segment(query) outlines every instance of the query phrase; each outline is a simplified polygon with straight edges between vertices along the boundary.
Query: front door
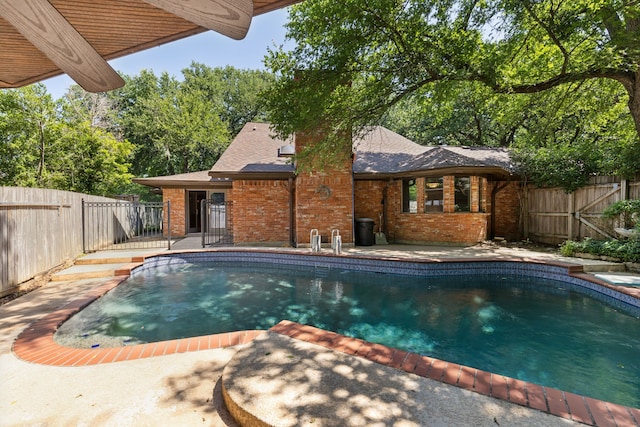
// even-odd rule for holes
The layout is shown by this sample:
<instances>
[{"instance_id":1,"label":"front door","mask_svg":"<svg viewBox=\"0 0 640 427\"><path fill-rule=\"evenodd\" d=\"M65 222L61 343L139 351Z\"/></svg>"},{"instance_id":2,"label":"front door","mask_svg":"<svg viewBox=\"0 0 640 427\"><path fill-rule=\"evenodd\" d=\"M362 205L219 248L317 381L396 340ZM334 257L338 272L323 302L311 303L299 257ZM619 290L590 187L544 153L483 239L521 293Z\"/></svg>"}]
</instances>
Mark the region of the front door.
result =
<instances>
[{"instance_id":1,"label":"front door","mask_svg":"<svg viewBox=\"0 0 640 427\"><path fill-rule=\"evenodd\" d=\"M206 199L206 191L189 191L189 212L188 219L189 217L188 232L193 233L201 232L201 201Z\"/></svg>"}]
</instances>

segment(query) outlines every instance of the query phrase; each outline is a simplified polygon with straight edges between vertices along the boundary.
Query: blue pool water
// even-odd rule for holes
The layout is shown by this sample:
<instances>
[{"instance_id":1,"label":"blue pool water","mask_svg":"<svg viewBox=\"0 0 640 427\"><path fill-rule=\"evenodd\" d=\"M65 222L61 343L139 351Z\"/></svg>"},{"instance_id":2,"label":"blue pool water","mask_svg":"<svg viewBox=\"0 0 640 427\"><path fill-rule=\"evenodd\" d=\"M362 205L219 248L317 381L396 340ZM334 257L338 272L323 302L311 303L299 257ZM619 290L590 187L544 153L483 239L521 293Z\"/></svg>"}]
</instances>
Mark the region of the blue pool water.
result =
<instances>
[{"instance_id":1,"label":"blue pool water","mask_svg":"<svg viewBox=\"0 0 640 427\"><path fill-rule=\"evenodd\" d=\"M284 319L314 326L389 346L632 407L640 407L640 322L638 309L620 307L576 291L575 287L559 281L502 274L440 277L421 277L302 267L217 263L186 263L154 269L133 276L63 324L54 337L58 343L80 347L105 346L151 342L238 330L267 329Z\"/></svg>"}]
</instances>

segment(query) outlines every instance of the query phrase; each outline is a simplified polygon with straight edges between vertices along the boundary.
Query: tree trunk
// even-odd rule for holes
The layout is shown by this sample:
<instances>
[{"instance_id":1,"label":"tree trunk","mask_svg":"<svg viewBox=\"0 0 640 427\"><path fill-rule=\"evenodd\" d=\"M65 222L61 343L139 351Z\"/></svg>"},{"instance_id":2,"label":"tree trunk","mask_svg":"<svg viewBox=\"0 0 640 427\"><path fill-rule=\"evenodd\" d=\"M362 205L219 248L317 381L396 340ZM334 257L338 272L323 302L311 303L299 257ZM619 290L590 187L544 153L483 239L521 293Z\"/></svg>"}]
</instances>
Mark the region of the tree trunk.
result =
<instances>
[{"instance_id":1,"label":"tree trunk","mask_svg":"<svg viewBox=\"0 0 640 427\"><path fill-rule=\"evenodd\" d=\"M633 119L634 120L635 128L639 138L640 138L640 70L635 72L634 77L631 83L627 89L629 96L628 106Z\"/></svg>"},{"instance_id":2,"label":"tree trunk","mask_svg":"<svg viewBox=\"0 0 640 427\"><path fill-rule=\"evenodd\" d=\"M44 124L39 122L39 145L40 157L39 161L37 174L36 181L38 184L42 184L42 178L44 173L45 163L45 145Z\"/></svg>"}]
</instances>

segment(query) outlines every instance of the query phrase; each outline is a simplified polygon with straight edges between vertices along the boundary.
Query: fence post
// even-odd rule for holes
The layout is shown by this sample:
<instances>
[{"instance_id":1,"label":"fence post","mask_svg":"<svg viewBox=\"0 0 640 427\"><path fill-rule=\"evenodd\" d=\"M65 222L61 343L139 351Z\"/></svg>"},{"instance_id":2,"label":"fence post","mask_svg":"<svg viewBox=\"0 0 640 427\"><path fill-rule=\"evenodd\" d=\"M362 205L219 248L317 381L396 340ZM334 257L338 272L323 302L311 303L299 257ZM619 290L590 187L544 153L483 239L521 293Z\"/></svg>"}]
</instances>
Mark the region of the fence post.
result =
<instances>
[{"instance_id":1,"label":"fence post","mask_svg":"<svg viewBox=\"0 0 640 427\"><path fill-rule=\"evenodd\" d=\"M572 193L567 194L568 200L567 231L568 236L568 240L573 240L574 232L574 227L575 205L575 192L570 192Z\"/></svg>"},{"instance_id":2,"label":"fence post","mask_svg":"<svg viewBox=\"0 0 640 427\"><path fill-rule=\"evenodd\" d=\"M206 199L202 199L201 202L200 213L201 211L201 243L203 249L205 246L206 220L208 216L208 207L206 204Z\"/></svg>"},{"instance_id":3,"label":"fence post","mask_svg":"<svg viewBox=\"0 0 640 427\"><path fill-rule=\"evenodd\" d=\"M83 197L81 200L81 204L82 212L81 210L82 230L82 245L83 253L86 253L86 246L85 239L86 239L85 235L86 231L85 226L85 201Z\"/></svg>"},{"instance_id":4,"label":"fence post","mask_svg":"<svg viewBox=\"0 0 640 427\"><path fill-rule=\"evenodd\" d=\"M523 238L527 240L529 239L529 224L530 220L529 209L529 185L530 184L526 183L523 188L524 192L523 201L523 210L522 214L523 222ZM492 229L492 235L496 232ZM492 205L492 211L494 210ZM492 216L493 216L493 212L492 212Z\"/></svg>"}]
</instances>

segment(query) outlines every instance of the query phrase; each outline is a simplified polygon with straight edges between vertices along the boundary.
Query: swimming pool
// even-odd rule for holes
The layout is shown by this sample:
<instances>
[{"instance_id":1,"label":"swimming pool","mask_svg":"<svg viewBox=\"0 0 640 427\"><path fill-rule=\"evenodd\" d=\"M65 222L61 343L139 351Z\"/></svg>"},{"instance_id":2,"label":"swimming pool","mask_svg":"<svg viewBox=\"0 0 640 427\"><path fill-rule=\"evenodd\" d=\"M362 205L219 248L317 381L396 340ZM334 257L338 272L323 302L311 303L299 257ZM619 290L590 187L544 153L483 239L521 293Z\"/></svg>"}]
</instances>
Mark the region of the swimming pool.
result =
<instances>
[{"instance_id":1,"label":"swimming pool","mask_svg":"<svg viewBox=\"0 0 640 427\"><path fill-rule=\"evenodd\" d=\"M640 310L633 300L624 301L624 296L602 294L596 285L569 277L565 268L513 262L425 263L276 254L219 253L156 257L134 271L130 279L65 323L56 334L56 340L62 344L84 346L126 344L208 334L230 330L267 329L284 318L398 348L443 359L524 380L634 407L640 406L640 366L637 356L640 352Z\"/></svg>"}]
</instances>

